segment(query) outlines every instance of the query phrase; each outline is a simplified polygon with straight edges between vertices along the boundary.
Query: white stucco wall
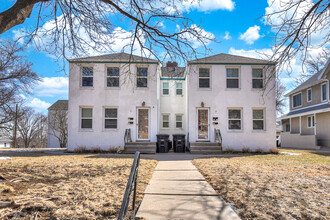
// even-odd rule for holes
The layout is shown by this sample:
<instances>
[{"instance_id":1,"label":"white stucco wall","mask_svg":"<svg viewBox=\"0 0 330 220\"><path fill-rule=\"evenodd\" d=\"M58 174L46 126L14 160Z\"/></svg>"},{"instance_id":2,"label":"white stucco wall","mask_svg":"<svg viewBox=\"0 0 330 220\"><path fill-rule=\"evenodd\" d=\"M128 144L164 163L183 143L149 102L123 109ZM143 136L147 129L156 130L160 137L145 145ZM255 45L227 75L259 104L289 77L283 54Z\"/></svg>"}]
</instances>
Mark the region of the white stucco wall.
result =
<instances>
[{"instance_id":1,"label":"white stucco wall","mask_svg":"<svg viewBox=\"0 0 330 220\"><path fill-rule=\"evenodd\" d=\"M160 105L159 132L162 134L169 134L171 140L173 134L186 134L186 122L187 118L186 109L186 79L178 80L173 79L169 80L160 80L159 92L160 94ZM163 114L169 114L169 128L163 128L162 119ZM182 115L183 128L176 128L176 115ZM182 87L183 95L176 95L176 83L182 83ZM163 83L165 82L169 83L169 95L163 95Z\"/></svg>"},{"instance_id":2,"label":"white stucco wall","mask_svg":"<svg viewBox=\"0 0 330 220\"><path fill-rule=\"evenodd\" d=\"M145 108L149 108L150 113L149 130L149 137L152 142L156 141L156 135L158 131L157 94L157 77L159 70L158 64L143 64L148 67L148 88L136 88L136 67L142 64L108 64L104 63L84 64L78 64L70 63L69 88L69 103L68 126L68 151L72 150L77 147L83 146L87 148L100 147L105 150L118 146L124 147L124 136L126 128L131 128L132 136L132 140L135 141L137 136L137 107L142 107L142 103L145 102ZM114 107L118 108L118 128L110 130L104 129L104 107ZM106 88L106 66L120 66L120 88ZM93 129L89 130L84 130L80 129L80 107L93 107ZM94 73L93 88L81 88L80 85L81 80L80 73L82 66L94 66ZM128 117L132 117L134 124L128 124Z\"/></svg>"},{"instance_id":3,"label":"white stucco wall","mask_svg":"<svg viewBox=\"0 0 330 220\"><path fill-rule=\"evenodd\" d=\"M234 66L240 68L240 89L226 89L226 65L200 66L210 68L211 82L210 81L211 89L198 89L198 65L189 65L188 68L188 112L189 133L191 142L197 141L197 108L201 106L201 102L204 102L204 107L209 109L209 127L210 141L214 141L214 128L220 128L223 139L223 149L229 149L240 150L245 147L249 148L253 150L260 148L265 151L276 147L276 119L275 96L275 79L272 79L264 92L259 90L252 89L252 67L249 65ZM228 130L228 108L242 108L242 131L232 131ZM252 125L252 108L265 108L265 131L254 131ZM212 120L213 117L218 117L218 125L213 125Z\"/></svg>"},{"instance_id":4,"label":"white stucco wall","mask_svg":"<svg viewBox=\"0 0 330 220\"><path fill-rule=\"evenodd\" d=\"M8 140L9 141L0 141L0 148L10 148L12 143L12 142Z\"/></svg>"}]
</instances>

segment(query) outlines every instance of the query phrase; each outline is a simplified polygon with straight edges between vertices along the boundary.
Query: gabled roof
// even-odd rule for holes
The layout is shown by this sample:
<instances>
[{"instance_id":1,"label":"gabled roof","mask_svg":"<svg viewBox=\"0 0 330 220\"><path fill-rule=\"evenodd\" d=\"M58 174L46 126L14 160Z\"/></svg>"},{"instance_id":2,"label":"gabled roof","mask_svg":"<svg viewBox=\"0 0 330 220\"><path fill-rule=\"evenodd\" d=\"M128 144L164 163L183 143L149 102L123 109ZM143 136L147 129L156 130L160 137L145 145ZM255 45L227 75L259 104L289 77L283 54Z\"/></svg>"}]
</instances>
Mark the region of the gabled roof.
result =
<instances>
[{"instance_id":1,"label":"gabled roof","mask_svg":"<svg viewBox=\"0 0 330 220\"><path fill-rule=\"evenodd\" d=\"M232 64L261 64L274 65L277 63L271 61L253 58L240 56L222 53L218 54L193 60L188 62L189 64L200 63L213 63Z\"/></svg>"},{"instance_id":2,"label":"gabled roof","mask_svg":"<svg viewBox=\"0 0 330 220\"><path fill-rule=\"evenodd\" d=\"M310 87L318 84L324 82L324 79L323 79L326 74L326 73L330 71L330 58L328 61L322 69L318 72L313 75L304 82L302 83L294 89L285 95L285 96L289 96L293 94L301 91L302 90L306 89Z\"/></svg>"},{"instance_id":3,"label":"gabled roof","mask_svg":"<svg viewBox=\"0 0 330 220\"><path fill-rule=\"evenodd\" d=\"M108 54L104 55L87 57L73 59L67 60L70 62L102 62L111 61L128 62L126 61L135 62L158 62L157 60L151 59L145 57L134 55L127 53L121 52L123 53L118 53Z\"/></svg>"},{"instance_id":4,"label":"gabled roof","mask_svg":"<svg viewBox=\"0 0 330 220\"><path fill-rule=\"evenodd\" d=\"M57 101L52 105L47 109L49 110L68 110L68 100L59 100Z\"/></svg>"},{"instance_id":5,"label":"gabled roof","mask_svg":"<svg viewBox=\"0 0 330 220\"><path fill-rule=\"evenodd\" d=\"M185 71L185 67L161 67L161 77L166 78L184 78Z\"/></svg>"}]
</instances>

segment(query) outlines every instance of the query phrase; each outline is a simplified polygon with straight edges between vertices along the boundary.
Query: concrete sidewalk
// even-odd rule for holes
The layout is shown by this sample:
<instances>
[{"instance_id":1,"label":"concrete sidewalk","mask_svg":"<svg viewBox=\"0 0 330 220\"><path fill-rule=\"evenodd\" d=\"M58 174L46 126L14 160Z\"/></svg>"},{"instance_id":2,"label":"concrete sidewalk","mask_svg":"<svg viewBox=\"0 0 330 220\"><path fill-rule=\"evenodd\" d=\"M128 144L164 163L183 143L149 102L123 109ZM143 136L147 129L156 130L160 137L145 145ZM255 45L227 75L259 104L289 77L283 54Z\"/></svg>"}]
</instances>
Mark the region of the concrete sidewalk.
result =
<instances>
[{"instance_id":1,"label":"concrete sidewalk","mask_svg":"<svg viewBox=\"0 0 330 220\"><path fill-rule=\"evenodd\" d=\"M218 195L216 192L192 163L190 160L183 160L181 161L159 161L151 180L146 188L142 202L137 214L136 218L155 219L234 219L232 220L240 219L230 206L225 203Z\"/></svg>"}]
</instances>

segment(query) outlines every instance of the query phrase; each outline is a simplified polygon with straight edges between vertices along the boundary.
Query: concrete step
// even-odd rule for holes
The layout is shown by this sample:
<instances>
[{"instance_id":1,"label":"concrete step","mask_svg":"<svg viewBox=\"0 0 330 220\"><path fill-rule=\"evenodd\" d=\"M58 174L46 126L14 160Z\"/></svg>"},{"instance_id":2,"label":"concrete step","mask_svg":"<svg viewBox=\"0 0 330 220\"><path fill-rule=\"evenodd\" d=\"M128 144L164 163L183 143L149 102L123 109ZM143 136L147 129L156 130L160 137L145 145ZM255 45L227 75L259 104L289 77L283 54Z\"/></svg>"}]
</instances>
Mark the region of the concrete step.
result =
<instances>
[{"instance_id":1,"label":"concrete step","mask_svg":"<svg viewBox=\"0 0 330 220\"><path fill-rule=\"evenodd\" d=\"M222 150L218 149L219 150L192 150L191 148L191 154L208 154L212 155L215 154L222 154Z\"/></svg>"},{"instance_id":2,"label":"concrete step","mask_svg":"<svg viewBox=\"0 0 330 220\"><path fill-rule=\"evenodd\" d=\"M130 153L134 154L137 150L138 151L143 154L155 154L156 152L156 143L154 142L130 142L125 144L125 149L124 153Z\"/></svg>"}]
</instances>

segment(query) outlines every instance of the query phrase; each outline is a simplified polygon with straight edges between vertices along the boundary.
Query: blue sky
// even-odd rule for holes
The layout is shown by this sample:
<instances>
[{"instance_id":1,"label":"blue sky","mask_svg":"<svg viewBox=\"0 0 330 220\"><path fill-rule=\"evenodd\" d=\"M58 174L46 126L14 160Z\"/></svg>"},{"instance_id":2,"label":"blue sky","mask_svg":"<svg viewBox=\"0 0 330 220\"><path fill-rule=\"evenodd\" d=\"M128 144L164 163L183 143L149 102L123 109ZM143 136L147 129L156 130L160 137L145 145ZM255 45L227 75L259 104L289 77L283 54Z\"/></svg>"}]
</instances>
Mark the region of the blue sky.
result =
<instances>
[{"instance_id":1,"label":"blue sky","mask_svg":"<svg viewBox=\"0 0 330 220\"><path fill-rule=\"evenodd\" d=\"M211 43L207 46L212 49L212 54L221 53L228 53L259 58L256 51L267 52L271 47L272 41L271 37L273 34L270 28L266 26L260 18L265 12L267 7L269 11L279 6L275 4L270 6L267 1L263 0L246 1L242 0L201 0L200 5L192 4L187 5L182 9L186 16L192 19L195 24L200 24L206 33L213 34L219 43ZM27 59L33 63L33 69L43 80L33 89L32 94L25 94L26 104L41 112L46 113L48 107L58 99L68 99L68 83L67 72L61 71L62 63L58 63L48 54L44 52L38 51L32 46L28 46L25 53ZM31 18L27 19L25 23L21 24L1 35L4 38L15 38L20 29L27 27L35 22L36 12L36 8L34 8ZM292 75L282 74L281 77L287 86L287 90L291 90L295 84L293 79L298 76L300 72L299 61L293 61L294 63ZM13 5L12 0L2 0L0 6L0 11L3 11ZM121 28L125 29L124 23Z\"/></svg>"}]
</instances>

